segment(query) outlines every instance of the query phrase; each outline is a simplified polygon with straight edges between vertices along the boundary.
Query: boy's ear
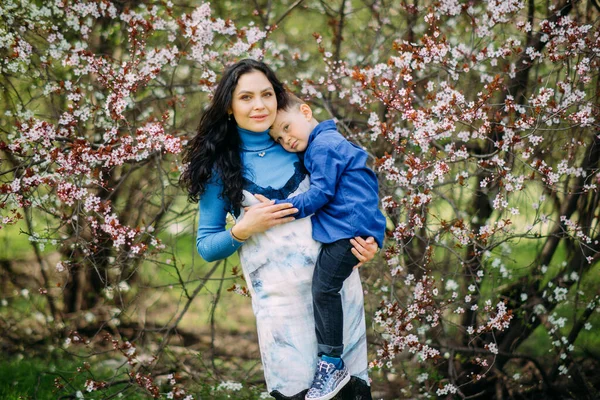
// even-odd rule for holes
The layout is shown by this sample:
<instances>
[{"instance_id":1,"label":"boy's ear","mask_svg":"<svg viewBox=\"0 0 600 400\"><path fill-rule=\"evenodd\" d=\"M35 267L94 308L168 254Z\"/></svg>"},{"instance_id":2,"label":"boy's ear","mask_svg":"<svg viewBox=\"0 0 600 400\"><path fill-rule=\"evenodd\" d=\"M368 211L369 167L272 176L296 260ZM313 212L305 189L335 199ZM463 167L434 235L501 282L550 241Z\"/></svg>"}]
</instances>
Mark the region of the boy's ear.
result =
<instances>
[{"instance_id":1,"label":"boy's ear","mask_svg":"<svg viewBox=\"0 0 600 400\"><path fill-rule=\"evenodd\" d=\"M311 121L312 119L312 109L306 104L301 104L300 106L300 110L303 115L306 119L307 121Z\"/></svg>"}]
</instances>

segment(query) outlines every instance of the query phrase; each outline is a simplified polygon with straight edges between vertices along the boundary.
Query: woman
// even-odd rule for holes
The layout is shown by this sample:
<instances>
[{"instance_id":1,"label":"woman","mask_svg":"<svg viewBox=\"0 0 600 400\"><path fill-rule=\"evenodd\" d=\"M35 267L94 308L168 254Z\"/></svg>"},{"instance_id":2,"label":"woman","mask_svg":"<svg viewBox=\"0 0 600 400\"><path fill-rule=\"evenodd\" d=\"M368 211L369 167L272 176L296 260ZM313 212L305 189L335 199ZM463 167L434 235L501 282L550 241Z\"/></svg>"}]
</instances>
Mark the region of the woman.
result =
<instances>
[{"instance_id":1,"label":"woman","mask_svg":"<svg viewBox=\"0 0 600 400\"><path fill-rule=\"evenodd\" d=\"M312 239L310 218L295 220L291 215L298 211L288 203L276 205L264 199L285 199L307 190L309 186L309 178L296 154L287 152L269 137L268 132L279 108L285 107L288 99L283 85L268 66L261 62L247 59L228 67L216 89L213 99L201 119L197 134L190 142L184 157L189 166L180 179L188 191L190 201L199 201L199 225L196 245L201 256L208 261L226 258L238 249L245 278L251 294L253 310L256 317L260 350L268 390L276 399L302 399L312 381L317 358L311 291L311 279L320 244ZM353 399L371 399L368 383L363 294L357 270L347 281L342 292L345 325L344 342L349 344L344 355L353 378L342 394ZM373 240L355 238L353 252L362 263L372 258L377 247ZM226 217L229 212L237 222L231 229L226 229Z\"/></svg>"}]
</instances>

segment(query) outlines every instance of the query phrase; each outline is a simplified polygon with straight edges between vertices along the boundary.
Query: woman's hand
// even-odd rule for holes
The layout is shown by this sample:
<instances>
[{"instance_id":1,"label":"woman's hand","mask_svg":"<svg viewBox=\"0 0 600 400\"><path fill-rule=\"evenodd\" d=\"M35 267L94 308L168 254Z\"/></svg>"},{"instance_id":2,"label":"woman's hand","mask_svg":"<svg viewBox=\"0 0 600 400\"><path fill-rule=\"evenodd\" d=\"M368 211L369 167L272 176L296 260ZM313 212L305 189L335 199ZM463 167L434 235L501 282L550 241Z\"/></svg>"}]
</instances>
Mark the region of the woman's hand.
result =
<instances>
[{"instance_id":1,"label":"woman's hand","mask_svg":"<svg viewBox=\"0 0 600 400\"><path fill-rule=\"evenodd\" d=\"M361 266L365 263L373 259L375 255L378 251L378 245L373 237L368 237L366 240L360 237L355 237L354 239L350 239L351 244L354 246L351 251L356 258L360 261L354 268L357 268Z\"/></svg>"},{"instance_id":2,"label":"woman's hand","mask_svg":"<svg viewBox=\"0 0 600 400\"><path fill-rule=\"evenodd\" d=\"M241 220L231 229L236 229L233 233L236 237L244 240L256 233L264 232L274 226L290 222L296 219L290 216L299 211L290 203L274 204L274 202L258 194L254 196L262 202L248 207L244 208L245 212Z\"/></svg>"}]
</instances>

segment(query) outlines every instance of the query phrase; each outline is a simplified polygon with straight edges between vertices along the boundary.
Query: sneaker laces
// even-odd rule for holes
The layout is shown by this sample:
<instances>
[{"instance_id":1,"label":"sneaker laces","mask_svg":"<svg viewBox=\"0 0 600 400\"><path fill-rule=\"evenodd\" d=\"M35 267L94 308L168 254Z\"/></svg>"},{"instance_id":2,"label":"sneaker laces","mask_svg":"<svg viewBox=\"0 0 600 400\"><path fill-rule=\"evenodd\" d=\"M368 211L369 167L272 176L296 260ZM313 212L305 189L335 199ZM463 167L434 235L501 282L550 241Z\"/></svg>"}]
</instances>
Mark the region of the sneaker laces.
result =
<instances>
[{"instance_id":1,"label":"sneaker laces","mask_svg":"<svg viewBox=\"0 0 600 400\"><path fill-rule=\"evenodd\" d=\"M313 381L313 387L317 389L321 389L325 382L326 377L329 372L336 369L334 365L325 361L321 360L318 364Z\"/></svg>"},{"instance_id":2,"label":"sneaker laces","mask_svg":"<svg viewBox=\"0 0 600 400\"><path fill-rule=\"evenodd\" d=\"M314 377L312 388L314 389L321 390L324 384L325 380L325 375L318 371L315 375L315 379Z\"/></svg>"}]
</instances>

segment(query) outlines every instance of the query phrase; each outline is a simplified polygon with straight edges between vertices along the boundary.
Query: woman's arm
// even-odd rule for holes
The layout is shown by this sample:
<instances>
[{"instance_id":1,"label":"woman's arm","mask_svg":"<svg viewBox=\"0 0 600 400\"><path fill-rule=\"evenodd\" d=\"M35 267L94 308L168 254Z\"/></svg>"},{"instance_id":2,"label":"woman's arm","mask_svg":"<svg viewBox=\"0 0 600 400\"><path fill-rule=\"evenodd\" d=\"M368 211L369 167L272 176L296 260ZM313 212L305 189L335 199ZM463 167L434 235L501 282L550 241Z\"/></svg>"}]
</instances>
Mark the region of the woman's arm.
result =
<instances>
[{"instance_id":1,"label":"woman's arm","mask_svg":"<svg viewBox=\"0 0 600 400\"><path fill-rule=\"evenodd\" d=\"M224 199L220 198L222 187L219 182L207 184L205 192L200 198L199 207L199 220L196 243L198 251L202 258L209 262L228 257L236 251L243 243L247 239L254 234L262 232L274 226L292 221L296 218L290 216L298 211L289 203L276 204L268 203L260 203L247 208L243 216L231 230L226 230L226 220L228 204Z\"/></svg>"},{"instance_id":2,"label":"woman's arm","mask_svg":"<svg viewBox=\"0 0 600 400\"><path fill-rule=\"evenodd\" d=\"M206 190L201 197L199 203L199 219L196 242L197 249L202 258L210 262L225 258L234 253L243 243L234 239L226 228L226 220L228 204L224 199L220 198L222 187L218 182L211 182L206 186Z\"/></svg>"}]
</instances>

